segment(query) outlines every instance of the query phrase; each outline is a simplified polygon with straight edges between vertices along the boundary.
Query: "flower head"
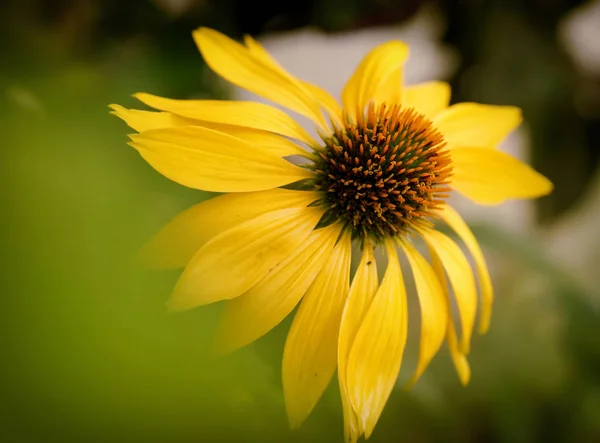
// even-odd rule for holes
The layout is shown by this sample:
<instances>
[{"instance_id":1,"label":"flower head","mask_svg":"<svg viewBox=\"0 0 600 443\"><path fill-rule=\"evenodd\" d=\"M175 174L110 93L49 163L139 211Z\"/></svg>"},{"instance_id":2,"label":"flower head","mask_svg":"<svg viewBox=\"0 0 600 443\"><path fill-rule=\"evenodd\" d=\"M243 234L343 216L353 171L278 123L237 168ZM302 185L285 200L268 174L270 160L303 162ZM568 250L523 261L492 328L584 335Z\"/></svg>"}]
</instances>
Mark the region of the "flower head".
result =
<instances>
[{"instance_id":1,"label":"flower head","mask_svg":"<svg viewBox=\"0 0 600 443\"><path fill-rule=\"evenodd\" d=\"M324 145L316 149L317 155L313 169L317 176L314 187L322 193L322 205L327 208L326 217L344 224L355 238L380 242L408 230L413 223L419 223L434 215L432 211L448 196L451 171L451 160L441 133L436 130L428 119L411 108L403 108L397 104L388 107L384 102L375 106L372 101L367 108L365 116L359 115L356 122L345 119L342 127L333 127L333 133L323 137Z\"/></svg>"},{"instance_id":2,"label":"flower head","mask_svg":"<svg viewBox=\"0 0 600 443\"><path fill-rule=\"evenodd\" d=\"M169 303L173 309L187 309L227 299L217 346L220 352L228 352L250 343L269 331L300 304L287 338L283 361L283 384L290 424L298 427L310 413L337 369L344 414L346 441L355 441L362 435L369 437L396 382L408 333L407 295L398 253L405 255L412 271L421 313L420 357L412 381L417 381L445 339L462 383L467 383L471 373L466 359L478 304L477 285L481 298L479 330L484 333L489 325L493 293L485 260L476 239L460 216L447 204L447 197L455 190L479 204L497 204L510 199L539 197L552 191L548 179L496 147L522 121L519 108L463 103L449 106L450 88L445 82L430 82L412 86L402 85L402 67L409 53L405 43L393 41L375 48L362 61L342 92L342 106L323 89L290 76L257 42L247 36L244 46L211 29L201 28L194 32L195 41L209 66L226 80L313 120L321 137L317 141L287 114L269 105L251 102L202 100L174 100L141 93L135 97L158 111L129 110L113 104L114 113L137 131L130 143L148 163L165 176L190 188L226 193L190 208L167 225L146 248L146 257L153 266L170 268L185 267ZM466 246L475 264L474 272L458 243L434 228L436 219L447 223ZM387 265L380 281L374 251L378 247L387 254ZM359 266L351 273L352 243L360 250ZM427 246L429 261L411 242L419 236ZM449 306L454 299L460 315L453 319Z\"/></svg>"}]
</instances>

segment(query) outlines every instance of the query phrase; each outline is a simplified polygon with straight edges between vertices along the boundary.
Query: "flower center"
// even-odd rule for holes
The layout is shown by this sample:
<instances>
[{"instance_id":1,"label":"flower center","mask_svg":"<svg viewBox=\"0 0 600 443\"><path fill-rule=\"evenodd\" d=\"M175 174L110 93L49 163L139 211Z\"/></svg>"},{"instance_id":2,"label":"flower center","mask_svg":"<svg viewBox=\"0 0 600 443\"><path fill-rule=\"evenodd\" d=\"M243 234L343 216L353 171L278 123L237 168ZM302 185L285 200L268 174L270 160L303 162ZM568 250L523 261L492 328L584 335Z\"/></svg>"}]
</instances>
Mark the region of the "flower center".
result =
<instances>
[{"instance_id":1,"label":"flower center","mask_svg":"<svg viewBox=\"0 0 600 443\"><path fill-rule=\"evenodd\" d=\"M398 105L388 106L384 103L377 106L370 103L364 116L359 116L356 122L347 122L341 127L334 127L332 136L323 137L325 145L317 150L318 158L315 165L317 189L323 192L323 201L329 208L324 219L341 221L359 238L369 237L377 241L406 232L410 226L421 222L448 197L451 160L441 133L436 130L428 119L411 108L403 109Z\"/></svg>"}]
</instances>

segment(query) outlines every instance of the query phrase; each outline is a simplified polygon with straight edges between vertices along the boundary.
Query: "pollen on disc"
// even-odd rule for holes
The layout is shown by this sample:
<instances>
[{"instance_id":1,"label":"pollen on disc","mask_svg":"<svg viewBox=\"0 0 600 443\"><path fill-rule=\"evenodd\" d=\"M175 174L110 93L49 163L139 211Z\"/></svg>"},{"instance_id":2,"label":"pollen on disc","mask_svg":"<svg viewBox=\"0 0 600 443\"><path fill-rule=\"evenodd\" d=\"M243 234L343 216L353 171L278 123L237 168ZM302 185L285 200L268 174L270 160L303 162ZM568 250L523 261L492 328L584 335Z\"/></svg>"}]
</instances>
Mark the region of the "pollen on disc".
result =
<instances>
[{"instance_id":1,"label":"pollen on disc","mask_svg":"<svg viewBox=\"0 0 600 443\"><path fill-rule=\"evenodd\" d=\"M387 106L383 104L376 106L371 103L364 114L354 122L346 122L341 126L333 128L333 135L324 139L324 146L317 151L319 157L315 166L317 177L316 186L323 194L323 201L327 207L328 217L342 221L359 237L369 237L378 240L399 234L432 215L432 210L439 207L450 191L448 185L452 170L450 157L442 135L426 117L411 108L402 109L399 105Z\"/></svg>"}]
</instances>

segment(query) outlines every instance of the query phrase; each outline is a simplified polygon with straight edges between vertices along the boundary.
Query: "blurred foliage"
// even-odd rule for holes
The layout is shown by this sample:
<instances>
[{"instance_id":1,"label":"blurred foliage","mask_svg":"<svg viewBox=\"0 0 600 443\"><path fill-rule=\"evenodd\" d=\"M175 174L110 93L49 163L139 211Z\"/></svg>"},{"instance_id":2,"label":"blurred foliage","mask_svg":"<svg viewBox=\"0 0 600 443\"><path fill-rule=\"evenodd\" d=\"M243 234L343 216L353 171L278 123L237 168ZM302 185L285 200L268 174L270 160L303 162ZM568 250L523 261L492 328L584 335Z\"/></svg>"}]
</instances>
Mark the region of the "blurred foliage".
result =
<instances>
[{"instance_id":1,"label":"blurred foliage","mask_svg":"<svg viewBox=\"0 0 600 443\"><path fill-rule=\"evenodd\" d=\"M220 305L177 315L166 314L163 304L177 274L140 271L133 258L140 245L174 214L209 195L179 187L157 174L126 146L124 125L108 115L107 103L134 104L129 94L143 90L174 97L226 97L228 91L213 82L190 37L190 29L206 24L237 36L312 25L333 33L379 24L399 23L411 17L424 2L342 0L271 2L238 0L68 1L23 0L2 3L0 34L3 42L0 72L0 120L3 136L0 164L3 209L1 262L0 337L3 364L0 373L0 442L142 442L252 441L341 442L341 410L334 382L306 425L300 431L288 431L282 400L279 367L287 321L259 342L221 361L210 358L210 341ZM588 294L545 256L535 238L521 239L482 225L478 231L493 262L502 264L496 276L498 299L492 332L472 346L473 383L461 388L444 351L412 392L396 391L371 441L376 442L600 442L600 314L591 301L599 294ZM457 99L522 105L531 129L535 164L555 181L556 192L541 202L540 213L546 223L575 204L597 168L600 112L598 107L581 116L572 101L581 76L570 64L556 37L557 21L578 3L560 0L513 2L497 1L436 2L449 24L444 41L455 46L462 56L459 71L452 80Z\"/></svg>"}]
</instances>

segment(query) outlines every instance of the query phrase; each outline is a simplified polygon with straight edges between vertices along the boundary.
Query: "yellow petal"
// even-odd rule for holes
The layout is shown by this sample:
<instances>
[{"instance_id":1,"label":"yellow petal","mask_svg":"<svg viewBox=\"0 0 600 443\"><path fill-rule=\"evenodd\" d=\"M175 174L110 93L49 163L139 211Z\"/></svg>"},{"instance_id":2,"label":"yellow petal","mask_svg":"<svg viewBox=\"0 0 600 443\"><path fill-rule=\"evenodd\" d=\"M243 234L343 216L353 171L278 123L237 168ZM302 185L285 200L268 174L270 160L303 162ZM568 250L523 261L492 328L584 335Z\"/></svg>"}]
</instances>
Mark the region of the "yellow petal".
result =
<instances>
[{"instance_id":1,"label":"yellow petal","mask_svg":"<svg viewBox=\"0 0 600 443\"><path fill-rule=\"evenodd\" d=\"M133 95L140 101L153 108L191 119L251 128L263 130L300 140L311 146L317 144L314 140L302 127L283 111L268 105L255 102L208 100L177 100L160 97L145 93L140 93Z\"/></svg>"},{"instance_id":2,"label":"yellow petal","mask_svg":"<svg viewBox=\"0 0 600 443\"><path fill-rule=\"evenodd\" d=\"M428 229L424 229L419 231L426 243L432 256L437 257L441 261L451 283L459 312L461 328L461 349L464 354L469 354L470 342L477 309L477 295L474 277L469 263L462 251L455 242L445 235L438 231Z\"/></svg>"},{"instance_id":3,"label":"yellow petal","mask_svg":"<svg viewBox=\"0 0 600 443\"><path fill-rule=\"evenodd\" d=\"M265 131L257 130L250 128L231 126L227 128L222 127L225 125L207 124L206 127L211 127L215 129L241 139L259 149L273 155L281 157L297 155L302 156L307 156L309 152L304 149L292 141L284 137Z\"/></svg>"},{"instance_id":4,"label":"yellow petal","mask_svg":"<svg viewBox=\"0 0 600 443\"><path fill-rule=\"evenodd\" d=\"M366 438L370 436L396 383L402 360L407 334L407 305L406 294L398 257L392 242L388 240L386 247L389 263L379 288L368 309L352 345L347 366L347 387L351 403L356 411L358 416L360 427Z\"/></svg>"},{"instance_id":5,"label":"yellow petal","mask_svg":"<svg viewBox=\"0 0 600 443\"><path fill-rule=\"evenodd\" d=\"M310 233L322 215L322 209L311 207L285 209L267 213L240 224L218 235L204 245L194 256L182 274L174 290L169 306L175 310L187 309L206 304L238 297L257 283L296 250Z\"/></svg>"},{"instance_id":6,"label":"yellow petal","mask_svg":"<svg viewBox=\"0 0 600 443\"><path fill-rule=\"evenodd\" d=\"M469 227L458 213L451 207L446 205L443 209L438 212L440 216L457 234L465 244L475 263L478 279L479 289L481 294L482 304L480 311L480 317L478 330L481 334L485 333L489 329L493 300L493 288L487 265L485 259L478 242Z\"/></svg>"},{"instance_id":7,"label":"yellow petal","mask_svg":"<svg viewBox=\"0 0 600 443\"><path fill-rule=\"evenodd\" d=\"M167 112L159 112L128 109L118 105L111 105L112 113L122 119L132 128L139 132L156 129L187 126L201 126L221 132L241 139L256 146L256 147L278 156L288 156L297 155L306 156L307 152L295 143L287 138L266 131L251 128L184 118Z\"/></svg>"},{"instance_id":8,"label":"yellow petal","mask_svg":"<svg viewBox=\"0 0 600 443\"><path fill-rule=\"evenodd\" d=\"M323 125L324 121L318 103L313 95L296 80L292 78L289 74L285 75L253 54L249 49L214 30L206 28L200 28L193 32L194 39L207 64L214 71L229 82L308 117L318 124Z\"/></svg>"},{"instance_id":9,"label":"yellow petal","mask_svg":"<svg viewBox=\"0 0 600 443\"><path fill-rule=\"evenodd\" d=\"M447 330L448 306L443 289L432 267L410 242L400 239L398 243L404 251L412 269L420 305L421 317L420 351L416 371L409 384L414 384L422 374L431 360L435 356L443 342Z\"/></svg>"},{"instance_id":10,"label":"yellow petal","mask_svg":"<svg viewBox=\"0 0 600 443\"><path fill-rule=\"evenodd\" d=\"M114 104L109 107L114 110L112 113L126 122L128 126L139 132L155 129L183 126L187 126L193 124L193 120L177 116L167 112L162 112L146 111L131 109L127 109L119 105Z\"/></svg>"},{"instance_id":11,"label":"yellow petal","mask_svg":"<svg viewBox=\"0 0 600 443\"><path fill-rule=\"evenodd\" d=\"M280 157L296 155L306 156L307 152L295 143L287 138L266 131L244 127L196 120L180 117L167 112L144 111L124 108L118 105L111 105L112 113L122 119L132 128L139 132L142 132L156 129L187 126L201 126L221 132L241 139L248 143L255 145L257 149L261 149Z\"/></svg>"},{"instance_id":12,"label":"yellow petal","mask_svg":"<svg viewBox=\"0 0 600 443\"><path fill-rule=\"evenodd\" d=\"M302 156L306 156L310 153L296 143L282 136L266 131L245 127L211 122L199 121L195 121L194 125L203 127L227 134L233 137L240 139L244 142L252 145L256 149L281 157L296 155Z\"/></svg>"},{"instance_id":13,"label":"yellow petal","mask_svg":"<svg viewBox=\"0 0 600 443\"><path fill-rule=\"evenodd\" d=\"M441 131L449 147L495 147L511 132L519 126L522 120L521 111L518 107L486 105L475 103L460 103L451 106L436 116L433 121L436 128Z\"/></svg>"},{"instance_id":14,"label":"yellow petal","mask_svg":"<svg viewBox=\"0 0 600 443\"><path fill-rule=\"evenodd\" d=\"M403 68L401 67L394 70L379 86L375 91L373 97L370 99L377 103L400 104L402 98L403 72Z\"/></svg>"},{"instance_id":15,"label":"yellow petal","mask_svg":"<svg viewBox=\"0 0 600 443\"><path fill-rule=\"evenodd\" d=\"M436 254L432 253L431 255L432 267L443 290L446 298L448 316L446 338L452 360L460 380L463 385L467 385L469 383L471 374L470 367L466 356L460 350L456 332L451 316L450 309L450 294L448 293L447 282L442 262Z\"/></svg>"},{"instance_id":16,"label":"yellow petal","mask_svg":"<svg viewBox=\"0 0 600 443\"><path fill-rule=\"evenodd\" d=\"M472 200L477 203L491 205L498 204L510 199L524 199L541 197L550 193L553 188L552 183L545 177L526 164L515 158L498 150L470 147L460 147L451 150L454 174L452 178L452 187Z\"/></svg>"},{"instance_id":17,"label":"yellow petal","mask_svg":"<svg viewBox=\"0 0 600 443\"><path fill-rule=\"evenodd\" d=\"M334 374L337 363L337 345L341 316L349 288L351 252L351 240L349 234L345 234L335 248L329 259L307 292L295 316L287 338L284 350L282 372L286 407L291 427L298 428L308 416L322 395Z\"/></svg>"},{"instance_id":18,"label":"yellow petal","mask_svg":"<svg viewBox=\"0 0 600 443\"><path fill-rule=\"evenodd\" d=\"M461 352L454 325L453 326L452 321L448 321L447 341L451 357L461 383L466 386L469 382L471 377L471 370L466 355Z\"/></svg>"},{"instance_id":19,"label":"yellow petal","mask_svg":"<svg viewBox=\"0 0 600 443\"><path fill-rule=\"evenodd\" d=\"M338 375L344 416L345 442L356 442L361 432L357 415L350 402L348 390L347 375L348 360L351 348L364 317L379 287L377 268L373 248L370 243L366 242L361 260L354 276L346 304L343 311L340 329L338 348Z\"/></svg>"},{"instance_id":20,"label":"yellow petal","mask_svg":"<svg viewBox=\"0 0 600 443\"><path fill-rule=\"evenodd\" d=\"M306 169L298 167L283 159L259 149L237 138L204 127L187 127L159 129L129 136L133 141L132 146L136 148L148 163L163 175L185 186L197 189L216 192L246 192L270 189L312 177L312 173Z\"/></svg>"},{"instance_id":21,"label":"yellow petal","mask_svg":"<svg viewBox=\"0 0 600 443\"><path fill-rule=\"evenodd\" d=\"M430 118L432 118L448 107L450 101L451 89L449 83L438 81L431 81L414 85L404 87L403 91L403 99L402 101L403 107L414 108L418 112Z\"/></svg>"},{"instance_id":22,"label":"yellow petal","mask_svg":"<svg viewBox=\"0 0 600 443\"><path fill-rule=\"evenodd\" d=\"M358 114L362 114L370 100L387 101L399 100L401 96L401 69L408 56L409 50L407 45L399 41L391 41L378 46L367 54L345 86L342 93L342 101L344 110L352 120L356 120Z\"/></svg>"},{"instance_id":23,"label":"yellow petal","mask_svg":"<svg viewBox=\"0 0 600 443\"><path fill-rule=\"evenodd\" d=\"M331 96L328 92L318 86L308 82L297 79L297 81L313 95L320 105L337 123L341 122L341 109L339 104L336 99ZM295 79L274 59L273 59L266 49L259 43L250 36L246 35L244 39L245 44L253 55L264 63L276 70L283 75Z\"/></svg>"},{"instance_id":24,"label":"yellow petal","mask_svg":"<svg viewBox=\"0 0 600 443\"><path fill-rule=\"evenodd\" d=\"M219 234L241 223L252 219L260 215L280 209L305 207L320 198L316 192L286 190L277 188L272 190L244 193L235 193L218 196L202 202L182 212L166 225L159 232L141 251L141 257L144 264L152 268L158 269L183 268L198 250L209 240Z\"/></svg>"},{"instance_id":25,"label":"yellow petal","mask_svg":"<svg viewBox=\"0 0 600 443\"><path fill-rule=\"evenodd\" d=\"M215 349L218 354L223 355L248 344L261 337L278 324L290 313L300 300L330 256L342 227L332 225L325 228L313 231L290 256L276 267L259 282L245 293L227 303L219 328Z\"/></svg>"}]
</instances>

